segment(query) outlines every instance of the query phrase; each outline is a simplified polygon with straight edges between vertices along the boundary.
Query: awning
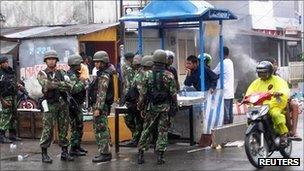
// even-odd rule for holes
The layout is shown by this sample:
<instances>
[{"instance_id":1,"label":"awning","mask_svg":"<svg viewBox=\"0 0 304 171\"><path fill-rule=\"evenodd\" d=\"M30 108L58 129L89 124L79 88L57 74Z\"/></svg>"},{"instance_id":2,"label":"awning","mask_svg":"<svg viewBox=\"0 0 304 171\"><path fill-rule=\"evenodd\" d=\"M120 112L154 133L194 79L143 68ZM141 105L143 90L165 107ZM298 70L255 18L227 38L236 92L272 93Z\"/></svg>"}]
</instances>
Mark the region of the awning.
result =
<instances>
[{"instance_id":1,"label":"awning","mask_svg":"<svg viewBox=\"0 0 304 171\"><path fill-rule=\"evenodd\" d=\"M163 1L154 0L149 3L141 12L137 13L132 13L119 19L122 21L137 21L150 22L163 21L170 22L197 21L202 18L204 21L211 20L228 20L237 19L237 17L227 9L218 9L209 3L205 1L183 0L185 1L177 0L161 0Z\"/></svg>"},{"instance_id":2,"label":"awning","mask_svg":"<svg viewBox=\"0 0 304 171\"><path fill-rule=\"evenodd\" d=\"M247 35L253 36L257 36L271 38L283 40L296 41L301 41L301 39L296 37L290 37L277 35L273 35L264 33L251 30L252 31L248 30L250 31L246 30L238 30L240 31L236 32L236 34Z\"/></svg>"},{"instance_id":3,"label":"awning","mask_svg":"<svg viewBox=\"0 0 304 171\"><path fill-rule=\"evenodd\" d=\"M15 42L5 41L1 40L0 43L1 54L8 54L14 50L18 45L20 43Z\"/></svg>"},{"instance_id":4,"label":"awning","mask_svg":"<svg viewBox=\"0 0 304 171\"><path fill-rule=\"evenodd\" d=\"M83 35L92 33L107 29L108 28L114 27L118 25L120 23L97 23L93 24L79 24L75 25L57 26L48 26L34 27L26 29L22 29L10 28L6 28L4 32L0 31L2 37L9 39L27 39L36 38L49 37L68 36Z\"/></svg>"}]
</instances>

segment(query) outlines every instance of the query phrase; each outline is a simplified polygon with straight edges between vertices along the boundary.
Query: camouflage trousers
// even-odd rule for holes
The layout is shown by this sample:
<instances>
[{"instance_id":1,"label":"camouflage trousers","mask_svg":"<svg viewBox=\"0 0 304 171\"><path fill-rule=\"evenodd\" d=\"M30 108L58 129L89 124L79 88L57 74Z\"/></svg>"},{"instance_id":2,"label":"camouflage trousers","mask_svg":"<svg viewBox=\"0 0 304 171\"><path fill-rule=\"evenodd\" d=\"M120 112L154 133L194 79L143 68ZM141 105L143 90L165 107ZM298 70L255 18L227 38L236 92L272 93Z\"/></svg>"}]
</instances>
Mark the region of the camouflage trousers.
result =
<instances>
[{"instance_id":1,"label":"camouflage trousers","mask_svg":"<svg viewBox=\"0 0 304 171\"><path fill-rule=\"evenodd\" d=\"M43 148L48 148L52 142L53 138L53 134L54 122L55 120L57 122L59 137L59 146L63 147L67 147L69 144L67 137L68 125L68 113L69 115L68 106L64 103L66 102L57 102L52 104L48 104L48 107L49 111L43 113L43 128L42 135L40 141L40 146Z\"/></svg>"},{"instance_id":2,"label":"camouflage trousers","mask_svg":"<svg viewBox=\"0 0 304 171\"><path fill-rule=\"evenodd\" d=\"M101 112L101 115L97 116L94 116L93 121L93 127L95 132L95 136L96 142L98 146L98 152L101 154L109 154L111 153L110 148L110 141L111 137L110 136L110 132L108 126L108 117L107 117L110 111L110 109L106 109Z\"/></svg>"},{"instance_id":3,"label":"camouflage trousers","mask_svg":"<svg viewBox=\"0 0 304 171\"><path fill-rule=\"evenodd\" d=\"M1 104L2 107L0 111L0 130L6 131L7 130L11 130L16 131L17 125L17 114L15 110L16 108L16 98L15 100L14 96L9 96L2 98L7 102L11 104L11 106L9 107L5 107L4 104Z\"/></svg>"},{"instance_id":4,"label":"camouflage trousers","mask_svg":"<svg viewBox=\"0 0 304 171\"><path fill-rule=\"evenodd\" d=\"M70 118L71 132L71 134L72 132L70 141L71 147L79 147L80 145L83 134L83 115L81 109L81 107L76 108L74 107L70 107L69 110Z\"/></svg>"},{"instance_id":5,"label":"camouflage trousers","mask_svg":"<svg viewBox=\"0 0 304 171\"><path fill-rule=\"evenodd\" d=\"M139 144L138 146L139 150L148 150L151 138L155 132L154 132L156 129L157 133L156 147L155 150L158 151L166 151L167 146L168 142L168 131L170 124L168 113L165 111L157 112L159 111L149 110L151 111L147 111L144 121L143 131L140 138Z\"/></svg>"},{"instance_id":6,"label":"camouflage trousers","mask_svg":"<svg viewBox=\"0 0 304 171\"><path fill-rule=\"evenodd\" d=\"M128 114L125 115L125 122L127 126L130 130L132 133L132 139L138 142L140 138L143 128L143 120L141 116L140 115L140 111L133 107L129 107L128 110Z\"/></svg>"}]
</instances>

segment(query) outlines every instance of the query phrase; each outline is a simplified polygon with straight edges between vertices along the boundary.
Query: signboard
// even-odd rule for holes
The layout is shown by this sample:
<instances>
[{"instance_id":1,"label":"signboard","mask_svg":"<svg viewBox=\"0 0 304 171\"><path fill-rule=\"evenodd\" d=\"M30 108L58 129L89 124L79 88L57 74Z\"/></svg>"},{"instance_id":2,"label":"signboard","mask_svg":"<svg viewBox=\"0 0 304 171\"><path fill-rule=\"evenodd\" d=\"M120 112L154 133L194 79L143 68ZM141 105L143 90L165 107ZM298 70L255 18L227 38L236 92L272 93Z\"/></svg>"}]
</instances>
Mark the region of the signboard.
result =
<instances>
[{"instance_id":1,"label":"signboard","mask_svg":"<svg viewBox=\"0 0 304 171\"><path fill-rule=\"evenodd\" d=\"M296 27L286 27L285 32L286 35L298 35L298 31Z\"/></svg>"},{"instance_id":2,"label":"signboard","mask_svg":"<svg viewBox=\"0 0 304 171\"><path fill-rule=\"evenodd\" d=\"M20 45L19 52L20 77L28 78L31 77L36 77L37 73L41 70L46 68L43 58L44 58L44 54L47 50L52 49L57 51L59 57L59 61L56 67L67 70L69 68L67 64L68 56L73 54L78 53L78 41L76 37L72 36L71 37L51 38L45 38L26 40L22 41Z\"/></svg>"},{"instance_id":3,"label":"signboard","mask_svg":"<svg viewBox=\"0 0 304 171\"><path fill-rule=\"evenodd\" d=\"M131 15L129 14L135 15L139 13L143 8L144 7L137 6L131 5L133 6L127 5L129 6L124 6L124 15ZM136 22L126 22L125 25L125 29L130 30L137 29L138 25L138 23Z\"/></svg>"},{"instance_id":4,"label":"signboard","mask_svg":"<svg viewBox=\"0 0 304 171\"><path fill-rule=\"evenodd\" d=\"M225 11L220 11L210 10L208 18L211 19L229 19L231 14L229 12Z\"/></svg>"}]
</instances>

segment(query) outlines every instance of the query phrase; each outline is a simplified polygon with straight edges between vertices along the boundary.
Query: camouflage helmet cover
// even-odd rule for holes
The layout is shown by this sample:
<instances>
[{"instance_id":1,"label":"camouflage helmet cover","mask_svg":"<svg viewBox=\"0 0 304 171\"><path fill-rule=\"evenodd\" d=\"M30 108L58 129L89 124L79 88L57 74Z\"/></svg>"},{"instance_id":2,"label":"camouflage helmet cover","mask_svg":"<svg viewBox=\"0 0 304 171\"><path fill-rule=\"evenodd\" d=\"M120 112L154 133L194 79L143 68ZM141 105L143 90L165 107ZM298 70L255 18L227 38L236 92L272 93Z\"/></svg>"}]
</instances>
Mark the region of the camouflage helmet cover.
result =
<instances>
[{"instance_id":1,"label":"camouflage helmet cover","mask_svg":"<svg viewBox=\"0 0 304 171\"><path fill-rule=\"evenodd\" d=\"M161 49L158 49L154 51L153 56L153 62L158 63L167 64L167 55L165 51Z\"/></svg>"},{"instance_id":2,"label":"camouflage helmet cover","mask_svg":"<svg viewBox=\"0 0 304 171\"><path fill-rule=\"evenodd\" d=\"M58 62L59 60L58 55L56 51L54 50L49 50L45 52L44 57L44 61L45 63L46 59L55 58Z\"/></svg>"},{"instance_id":3,"label":"camouflage helmet cover","mask_svg":"<svg viewBox=\"0 0 304 171\"><path fill-rule=\"evenodd\" d=\"M68 65L71 66L80 65L83 60L81 56L77 54L73 54L75 55L71 55L68 60Z\"/></svg>"},{"instance_id":4,"label":"camouflage helmet cover","mask_svg":"<svg viewBox=\"0 0 304 171\"><path fill-rule=\"evenodd\" d=\"M93 59L93 61L100 61L105 63L109 63L109 57L107 52L103 51L98 51L94 54Z\"/></svg>"},{"instance_id":5,"label":"camouflage helmet cover","mask_svg":"<svg viewBox=\"0 0 304 171\"><path fill-rule=\"evenodd\" d=\"M144 66L149 67L153 66L154 62L153 64L153 56L149 55L147 55L143 57L141 61L141 65Z\"/></svg>"}]
</instances>

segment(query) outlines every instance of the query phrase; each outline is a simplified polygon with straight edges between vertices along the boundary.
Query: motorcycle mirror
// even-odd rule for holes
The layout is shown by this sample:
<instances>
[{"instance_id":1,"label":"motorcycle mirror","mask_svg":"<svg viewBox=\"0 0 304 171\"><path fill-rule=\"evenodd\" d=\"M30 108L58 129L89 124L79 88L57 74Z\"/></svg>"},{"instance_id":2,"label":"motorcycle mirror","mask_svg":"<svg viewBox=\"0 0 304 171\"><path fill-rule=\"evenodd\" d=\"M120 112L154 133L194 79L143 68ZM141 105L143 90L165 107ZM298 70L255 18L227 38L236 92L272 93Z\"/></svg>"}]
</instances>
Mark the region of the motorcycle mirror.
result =
<instances>
[{"instance_id":1,"label":"motorcycle mirror","mask_svg":"<svg viewBox=\"0 0 304 171\"><path fill-rule=\"evenodd\" d=\"M274 87L273 86L271 83L268 87L268 90L270 90Z\"/></svg>"}]
</instances>

